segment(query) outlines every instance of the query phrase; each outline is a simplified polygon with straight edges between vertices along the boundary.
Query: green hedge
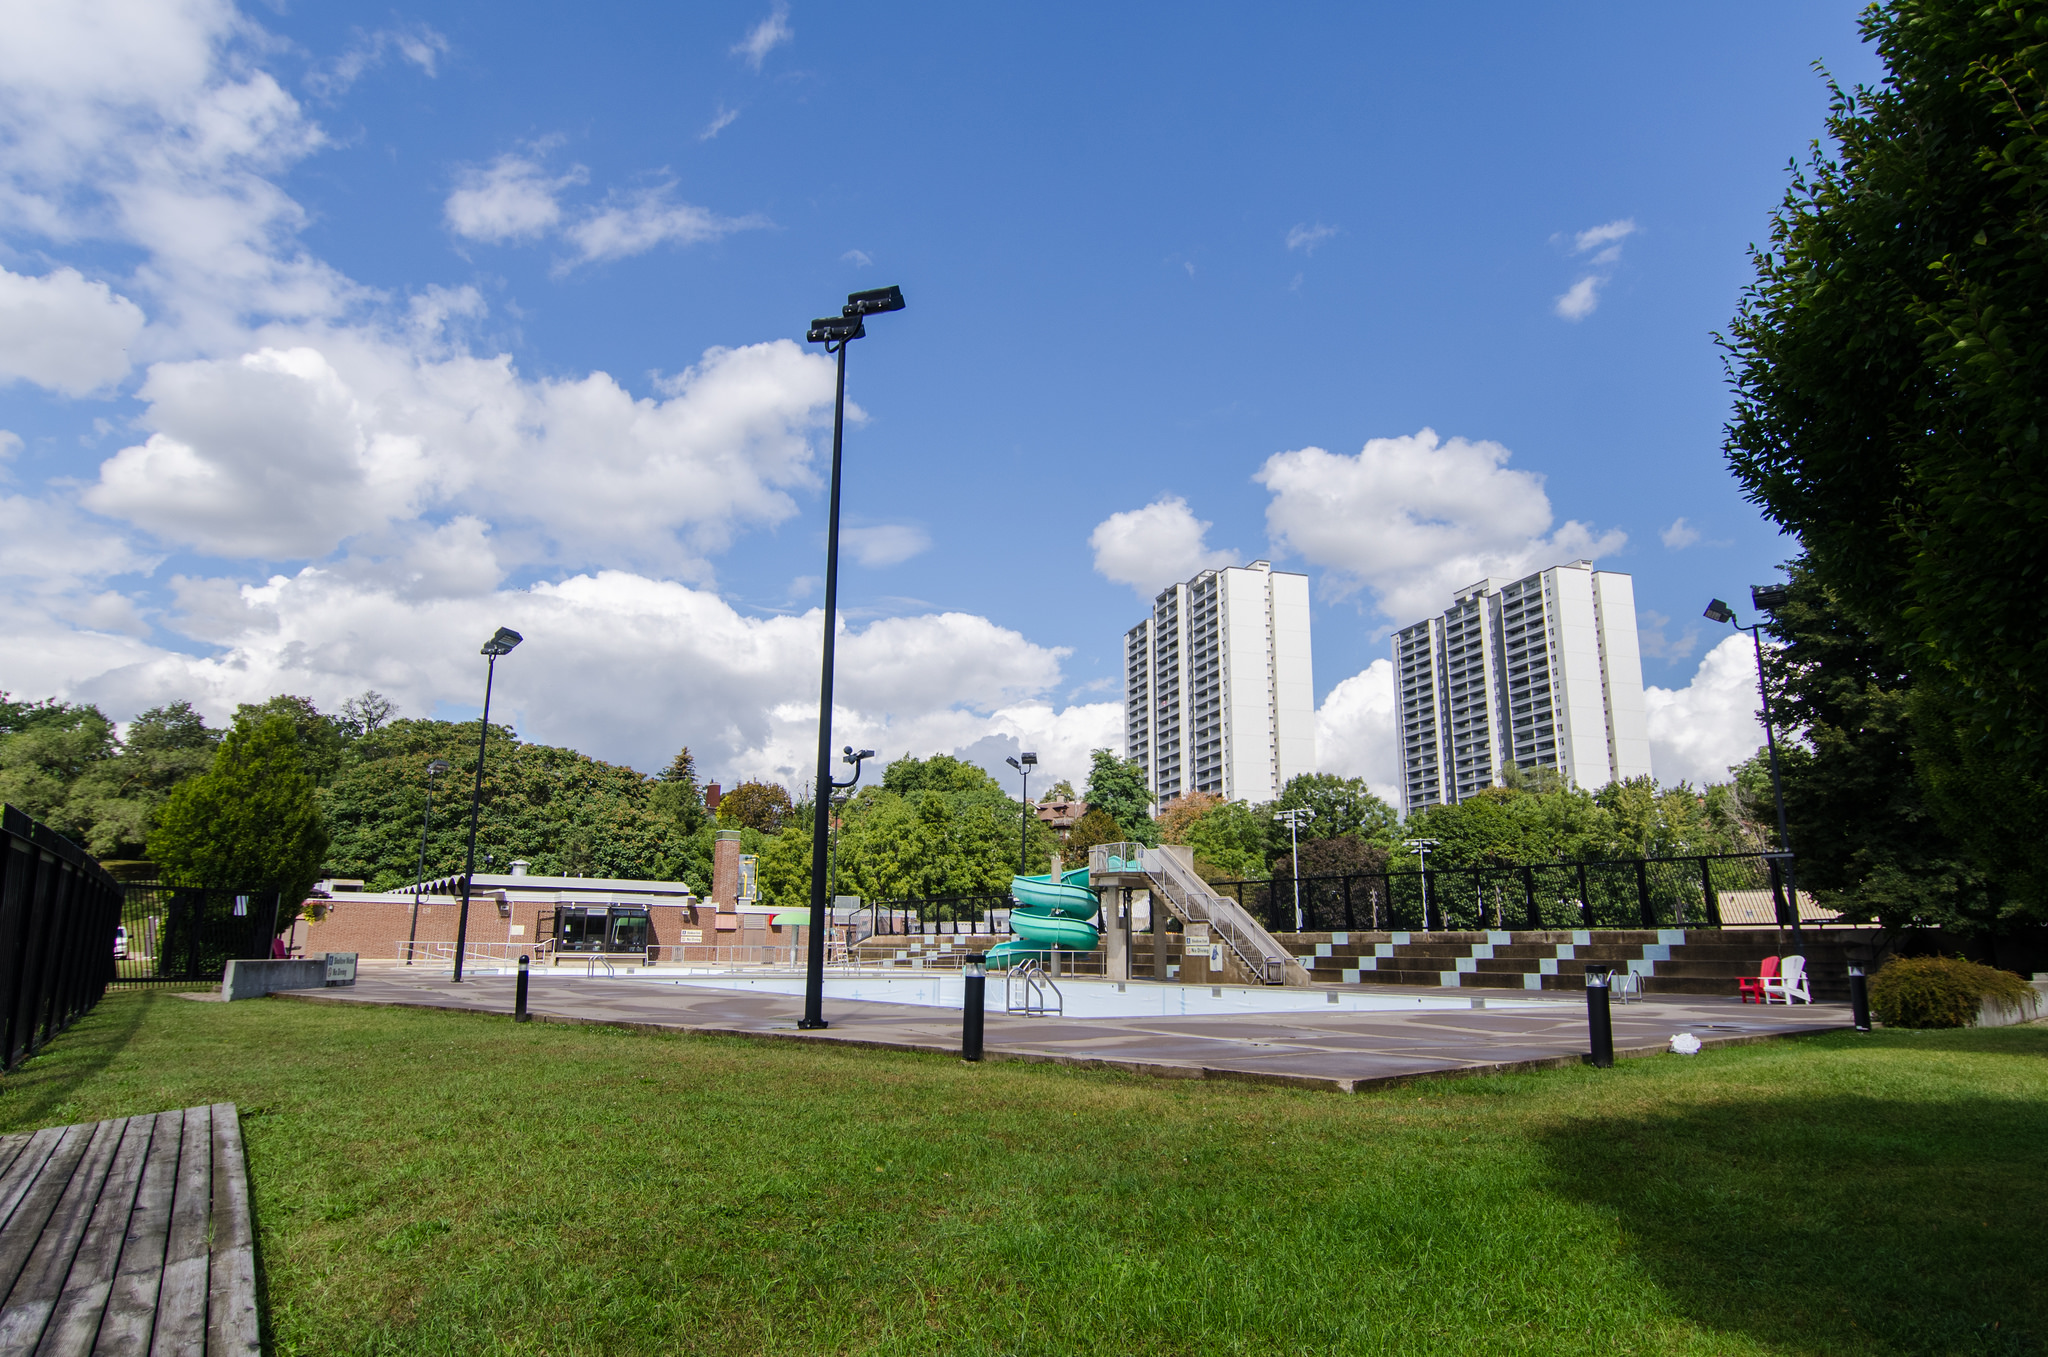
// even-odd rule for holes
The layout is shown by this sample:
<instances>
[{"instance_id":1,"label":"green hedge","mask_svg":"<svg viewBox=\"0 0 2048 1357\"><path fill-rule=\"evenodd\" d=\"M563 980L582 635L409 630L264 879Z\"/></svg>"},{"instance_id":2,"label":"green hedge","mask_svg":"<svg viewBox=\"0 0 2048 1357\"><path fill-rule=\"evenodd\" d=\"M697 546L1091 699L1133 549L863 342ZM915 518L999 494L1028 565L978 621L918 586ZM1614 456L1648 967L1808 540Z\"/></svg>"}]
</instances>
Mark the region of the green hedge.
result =
<instances>
[{"instance_id":1,"label":"green hedge","mask_svg":"<svg viewBox=\"0 0 2048 1357\"><path fill-rule=\"evenodd\" d=\"M1994 997L2013 1004L2023 1001L2030 991L2025 982L2015 974L1960 959L1939 957L1893 958L1869 980L1869 996L1876 1016L1885 1026L1911 1028L1946 1028L1974 1026L1983 997Z\"/></svg>"}]
</instances>

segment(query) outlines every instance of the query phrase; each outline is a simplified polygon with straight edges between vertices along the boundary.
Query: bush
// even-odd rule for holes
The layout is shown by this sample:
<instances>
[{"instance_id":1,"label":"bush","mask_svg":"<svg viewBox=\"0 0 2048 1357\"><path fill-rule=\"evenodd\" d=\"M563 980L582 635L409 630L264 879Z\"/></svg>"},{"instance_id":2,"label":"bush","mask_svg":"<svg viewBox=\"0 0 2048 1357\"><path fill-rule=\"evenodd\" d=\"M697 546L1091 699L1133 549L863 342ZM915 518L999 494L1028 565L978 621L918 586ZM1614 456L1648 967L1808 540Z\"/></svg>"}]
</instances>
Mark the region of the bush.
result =
<instances>
[{"instance_id":1,"label":"bush","mask_svg":"<svg viewBox=\"0 0 2048 1357\"><path fill-rule=\"evenodd\" d=\"M2022 1001L2030 991L2018 975L1960 959L1939 957L1893 958L1869 980L1869 996L1876 1016L1885 1026L1911 1028L1949 1028L1975 1025L1983 997L1994 997L2014 1004Z\"/></svg>"}]
</instances>

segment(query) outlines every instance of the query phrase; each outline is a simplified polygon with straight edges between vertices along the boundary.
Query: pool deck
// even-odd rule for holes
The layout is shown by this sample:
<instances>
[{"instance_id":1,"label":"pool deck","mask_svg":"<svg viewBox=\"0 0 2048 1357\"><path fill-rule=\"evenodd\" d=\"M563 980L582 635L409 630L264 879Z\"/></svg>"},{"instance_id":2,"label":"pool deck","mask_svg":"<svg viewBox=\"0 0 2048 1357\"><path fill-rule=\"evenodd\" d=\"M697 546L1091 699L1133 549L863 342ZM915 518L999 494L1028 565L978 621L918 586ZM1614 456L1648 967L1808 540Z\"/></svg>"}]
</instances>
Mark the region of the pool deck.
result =
<instances>
[{"instance_id":1,"label":"pool deck","mask_svg":"<svg viewBox=\"0 0 2048 1357\"><path fill-rule=\"evenodd\" d=\"M1398 988L1400 998L1437 997L1468 1006L1398 1011L1345 1011L1075 1019L986 1013L985 1059L1041 1061L1175 1078L1219 1078L1351 1093L1419 1078L1559 1067L1583 1062L1588 1048L1585 1002L1577 995L1560 995L1553 1003L1498 1009L1470 1006L1475 991ZM640 1029L830 1043L958 1056L962 1015L955 1009L826 998L824 1031L799 1031L800 997L622 980L591 979L533 985L528 1008L535 1021L608 1024ZM1758 1006L1727 997L1650 997L1612 1007L1617 1056L1650 1055L1666 1049L1673 1034L1691 1032L1709 1047L1850 1028L1847 1005ZM273 995L313 1003L393 1005L510 1014L514 981L509 977L479 976L454 985L446 977L364 970L355 986ZM1527 1000L1523 991L1500 991L1498 1000ZM1344 987L1341 992L1386 992L1388 987Z\"/></svg>"}]
</instances>

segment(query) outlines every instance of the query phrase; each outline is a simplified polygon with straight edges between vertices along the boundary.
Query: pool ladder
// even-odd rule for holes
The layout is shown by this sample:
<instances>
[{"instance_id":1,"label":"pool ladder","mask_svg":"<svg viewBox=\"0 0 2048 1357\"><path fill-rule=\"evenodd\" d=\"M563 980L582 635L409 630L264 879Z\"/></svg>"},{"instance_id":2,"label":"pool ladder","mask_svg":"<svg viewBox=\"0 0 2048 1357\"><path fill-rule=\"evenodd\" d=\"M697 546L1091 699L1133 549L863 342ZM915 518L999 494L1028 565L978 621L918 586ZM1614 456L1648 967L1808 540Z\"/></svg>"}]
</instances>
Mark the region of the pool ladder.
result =
<instances>
[{"instance_id":1,"label":"pool ladder","mask_svg":"<svg viewBox=\"0 0 2048 1357\"><path fill-rule=\"evenodd\" d=\"M1063 1016L1063 993L1036 959L1026 959L1011 966L1006 974L1005 983L1006 1012L1030 1016Z\"/></svg>"}]
</instances>

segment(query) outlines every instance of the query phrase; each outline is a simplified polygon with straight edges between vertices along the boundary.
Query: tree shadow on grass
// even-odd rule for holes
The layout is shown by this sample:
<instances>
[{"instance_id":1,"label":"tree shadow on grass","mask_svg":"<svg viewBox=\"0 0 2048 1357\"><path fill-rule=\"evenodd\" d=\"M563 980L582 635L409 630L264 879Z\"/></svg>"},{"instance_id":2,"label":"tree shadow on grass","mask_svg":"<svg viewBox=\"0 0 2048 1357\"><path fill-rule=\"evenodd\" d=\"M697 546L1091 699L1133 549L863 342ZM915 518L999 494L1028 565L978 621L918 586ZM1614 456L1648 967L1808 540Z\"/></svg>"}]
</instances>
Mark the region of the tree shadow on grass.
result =
<instances>
[{"instance_id":1,"label":"tree shadow on grass","mask_svg":"<svg viewBox=\"0 0 2048 1357\"><path fill-rule=\"evenodd\" d=\"M1701 1324L1800 1353L2037 1353L2048 1349L2048 1240L2041 1203L2048 1198L2048 1109L2039 1103L1987 1098L1905 1101L1856 1096L1787 1097L1710 1104L1639 1116L1574 1119L1541 1137L1556 1191L1614 1212L1626 1247L1646 1266L1685 1315Z\"/></svg>"},{"instance_id":2,"label":"tree shadow on grass","mask_svg":"<svg viewBox=\"0 0 2048 1357\"><path fill-rule=\"evenodd\" d=\"M131 996L110 996L52 1040L37 1055L0 1078L0 1131L9 1132L38 1129L46 1125L63 1123L76 1091L99 1075L133 1039L156 1002L182 1002L163 995L145 993Z\"/></svg>"}]
</instances>

